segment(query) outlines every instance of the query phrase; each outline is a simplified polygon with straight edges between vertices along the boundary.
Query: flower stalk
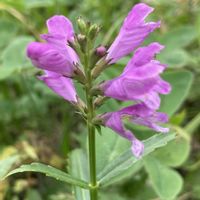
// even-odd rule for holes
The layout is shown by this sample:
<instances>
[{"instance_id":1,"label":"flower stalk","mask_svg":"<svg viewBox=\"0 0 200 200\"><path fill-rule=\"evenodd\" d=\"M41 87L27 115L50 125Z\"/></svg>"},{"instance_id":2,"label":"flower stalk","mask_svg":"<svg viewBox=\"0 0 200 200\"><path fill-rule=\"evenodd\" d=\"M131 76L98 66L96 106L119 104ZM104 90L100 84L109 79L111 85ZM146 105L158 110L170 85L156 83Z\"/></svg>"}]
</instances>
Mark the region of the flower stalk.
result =
<instances>
[{"instance_id":1,"label":"flower stalk","mask_svg":"<svg viewBox=\"0 0 200 200\"><path fill-rule=\"evenodd\" d=\"M97 200L97 191L98 185L97 187L96 172L96 157L95 138L95 127L93 123L93 120L95 116L95 112L94 107L93 97L91 93L91 90L93 86L93 82L91 74L91 69L89 65L90 61L90 59L89 48L86 48L87 50L84 57L84 68L86 80L87 83L85 87L85 91L87 107L87 124L88 138L88 142L89 160L90 180L90 199L93 200Z\"/></svg>"},{"instance_id":2,"label":"flower stalk","mask_svg":"<svg viewBox=\"0 0 200 200\"><path fill-rule=\"evenodd\" d=\"M171 88L170 84L161 78L161 73L166 69L166 65L159 62L155 57L165 47L157 42L153 42L147 46L139 47L152 31L160 27L160 21L156 22L145 22L145 18L153 11L153 8L143 3L139 3L133 7L125 19L117 36L110 47L106 48L100 44L96 47L95 40L100 30L98 25L85 22L82 18L78 18L77 22L79 30L78 35L74 31L73 26L70 20L64 16L58 15L54 16L47 20L48 33L40 36L46 42L33 42L28 45L27 50L27 55L35 66L44 71L43 75L39 77L49 88L74 106L87 123L88 135L88 141L90 180L88 184L90 192L90 200L97 200L99 187L96 176L95 130L100 131L100 126L106 126L113 130L122 137L130 141L133 155L138 158L142 157L144 150L144 146L142 142L136 138L134 134L124 126L124 119L134 124L145 126L157 132L167 132L170 130L158 124L168 122L168 116L164 113L157 112L160 106L160 94L166 95L170 92ZM110 80L104 80L99 83L99 78L104 70L116 63L122 58L134 52L133 56L129 61L120 75ZM121 101L134 101L133 105L116 110L100 114L96 116L95 112L109 97ZM85 97L86 101L82 100L78 95L73 81L75 81L84 86Z\"/></svg>"}]
</instances>

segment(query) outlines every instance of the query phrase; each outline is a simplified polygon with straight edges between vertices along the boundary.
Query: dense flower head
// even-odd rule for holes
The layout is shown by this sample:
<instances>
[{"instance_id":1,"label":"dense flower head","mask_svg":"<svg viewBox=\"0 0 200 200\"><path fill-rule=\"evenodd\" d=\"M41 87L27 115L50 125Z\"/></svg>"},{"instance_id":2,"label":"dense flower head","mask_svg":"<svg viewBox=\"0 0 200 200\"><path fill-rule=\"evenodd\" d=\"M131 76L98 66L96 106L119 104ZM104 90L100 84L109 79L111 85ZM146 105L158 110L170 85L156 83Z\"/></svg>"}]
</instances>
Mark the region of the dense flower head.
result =
<instances>
[{"instance_id":1,"label":"dense flower head","mask_svg":"<svg viewBox=\"0 0 200 200\"><path fill-rule=\"evenodd\" d=\"M60 96L74 105L79 106L78 102L82 102L76 92L72 79L76 79L87 88L87 92L89 92L93 99L95 95L100 95L102 99L113 98L122 101L133 101L133 105L113 112L109 112L96 116L99 120L101 125L106 126L112 129L121 136L129 140L132 145L131 150L136 157L140 157L143 153L144 147L143 143L137 139L131 131L125 128L124 123L124 119L128 119L132 123L145 126L159 132L167 132L169 128L165 128L157 124L168 122L167 115L156 111L160 105L160 94L168 94L171 89L171 85L161 78L161 73L166 69L166 65L161 63L155 59L156 55L165 47L157 42L154 42L146 46L138 48L149 35L153 31L160 26L160 22L145 22L146 18L154 9L143 3L139 3L134 6L124 21L117 37L108 49L101 45L94 49L89 49L99 31L99 27L95 24L86 23L79 17L78 22L80 33L75 35L72 24L68 18L60 15L56 15L47 20L48 33L40 36L44 41L43 43L37 42L30 43L27 48L27 55L35 66L43 71L45 74L39 77L48 87ZM94 84L94 79L98 77L103 70L125 56L132 53L134 54L120 75L111 80L107 80L91 88L91 81ZM87 78L88 72L92 72L88 79L90 83L84 82ZM85 107L81 111L85 117L87 115ZM84 77L84 81L81 82L79 77L80 73ZM92 92L94 88L98 88L99 93ZM89 61L87 55L91 55ZM83 62L87 63L87 66L84 66Z\"/></svg>"}]
</instances>

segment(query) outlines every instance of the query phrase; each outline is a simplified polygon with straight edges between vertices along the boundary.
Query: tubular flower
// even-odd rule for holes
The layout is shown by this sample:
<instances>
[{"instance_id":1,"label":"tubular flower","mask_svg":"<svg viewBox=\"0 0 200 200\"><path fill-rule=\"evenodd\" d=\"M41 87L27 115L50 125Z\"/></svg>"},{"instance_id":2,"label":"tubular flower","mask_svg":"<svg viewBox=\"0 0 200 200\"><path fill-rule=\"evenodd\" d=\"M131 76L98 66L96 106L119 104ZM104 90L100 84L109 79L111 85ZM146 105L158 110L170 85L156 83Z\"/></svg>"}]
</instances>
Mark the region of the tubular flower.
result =
<instances>
[{"instance_id":1,"label":"tubular flower","mask_svg":"<svg viewBox=\"0 0 200 200\"><path fill-rule=\"evenodd\" d=\"M118 35L108 50L107 60L111 59L110 64L114 63L120 59L121 58L129 54L130 53L144 41L147 36L157 28L160 27L160 22L151 22L145 23L145 19L154 9L143 3L139 3L134 6L125 19Z\"/></svg>"},{"instance_id":2,"label":"tubular flower","mask_svg":"<svg viewBox=\"0 0 200 200\"><path fill-rule=\"evenodd\" d=\"M164 113L157 112L148 108L146 105L141 103L142 104L136 104L132 106L127 107L115 112L110 112L99 116L100 120L101 118L105 127L106 126L110 128L116 132L123 137L129 140L132 144L131 150L136 157L140 157L143 153L144 147L143 143L138 140L133 134L131 131L126 129L123 124L123 119L127 119L132 123L145 126L154 130L157 132L162 132L164 133L170 131L168 130L170 129L159 126L158 123L165 123L169 120L168 119L167 115Z\"/></svg>"},{"instance_id":3,"label":"tubular flower","mask_svg":"<svg viewBox=\"0 0 200 200\"><path fill-rule=\"evenodd\" d=\"M42 36L40 37L46 41L46 43L34 42L30 43L27 48L27 55L31 60L34 65L39 68L42 69L58 73L68 77L72 76L75 69L75 64L79 62L78 57L75 52L72 48L68 46L68 41L73 41L74 39L74 31L71 23L66 17L62 16L53 16L53 17L48 20L47 19L48 34L44 35L40 35Z\"/></svg>"},{"instance_id":4,"label":"tubular flower","mask_svg":"<svg viewBox=\"0 0 200 200\"><path fill-rule=\"evenodd\" d=\"M152 43L145 47L140 48L136 51L134 55L125 68L123 72L120 76L108 81L103 82L100 86L100 88L103 92L105 96L111 97L122 101L126 101L133 100L137 102L144 102L149 108L154 109L158 109L160 105L160 99L158 93L163 94L168 94L171 89L170 84L160 78L159 74L165 70L166 66L162 64L158 61L154 59L155 55L161 51L164 47L158 43Z\"/></svg>"},{"instance_id":5,"label":"tubular flower","mask_svg":"<svg viewBox=\"0 0 200 200\"><path fill-rule=\"evenodd\" d=\"M65 77L57 73L45 70L45 74L41 76L39 76L39 79L43 81L47 86L60 96L64 98L66 100L72 103L76 103L78 102L76 92L74 87L73 82L70 78Z\"/></svg>"},{"instance_id":6,"label":"tubular flower","mask_svg":"<svg viewBox=\"0 0 200 200\"><path fill-rule=\"evenodd\" d=\"M43 81L47 86L60 96L69 101L73 103L77 102L76 92L73 83L71 79L66 77L71 77L76 69L76 65L79 61L78 56L72 48L68 46L68 41L74 41L74 32L72 24L66 17L62 16L54 16L47 20L48 34L41 35L41 38L45 40L47 43L34 42L30 43L27 48L27 55L31 60L34 65L39 68L44 70L44 75L40 76L39 75L39 79Z\"/></svg>"},{"instance_id":7,"label":"tubular flower","mask_svg":"<svg viewBox=\"0 0 200 200\"><path fill-rule=\"evenodd\" d=\"M127 119L134 124L145 126L158 132L168 132L168 128L164 128L158 124L162 123L166 123L168 119L167 115L156 111L160 105L160 94L168 94L171 89L170 84L162 79L160 75L166 69L166 65L159 62L155 57L164 47L160 43L155 42L143 47L139 47L150 33L160 26L160 22L145 22L146 18L154 9L143 3L139 3L133 7L125 19L117 37L108 49L101 45L96 48L93 48L100 27L95 24L86 23L81 17L77 20L80 33L75 35L72 24L66 17L57 15L47 20L48 34L40 35L45 43L35 42L30 43L27 48L27 55L35 66L40 69L44 70L44 75L39 77L47 86L61 97L75 105L79 110L84 119L94 128L94 124L106 126L110 128L123 137L130 141L132 145L131 150L136 157L140 157L144 150L144 146L142 142L137 139L131 131L125 128L123 120ZM94 80L109 66L130 53L134 54L120 75L112 80L108 80L96 85ZM134 101L134 105L119 110L114 112L110 112L96 116L94 109L103 104L107 97L113 98L122 101ZM79 81L84 87L87 103L85 104L77 95L72 79Z\"/></svg>"}]
</instances>

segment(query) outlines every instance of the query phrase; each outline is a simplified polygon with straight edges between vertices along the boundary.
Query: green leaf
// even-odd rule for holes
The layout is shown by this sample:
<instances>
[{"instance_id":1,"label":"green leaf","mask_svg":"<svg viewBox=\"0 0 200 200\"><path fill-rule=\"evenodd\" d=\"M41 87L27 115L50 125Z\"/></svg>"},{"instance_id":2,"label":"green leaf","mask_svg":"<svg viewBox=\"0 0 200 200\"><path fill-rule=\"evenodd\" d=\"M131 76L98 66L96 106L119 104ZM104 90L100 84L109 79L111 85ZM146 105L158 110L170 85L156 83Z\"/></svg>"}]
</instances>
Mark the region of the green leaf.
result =
<instances>
[{"instance_id":1,"label":"green leaf","mask_svg":"<svg viewBox=\"0 0 200 200\"><path fill-rule=\"evenodd\" d=\"M109 163L98 175L98 181L101 185L106 186L104 185L109 185L115 177L120 175L120 174L124 173L125 170L127 170L134 165L135 165L135 163L140 161L140 159L135 158L132 153L130 149L128 150L127 150L123 153L117 157L113 160L109 162ZM147 155L156 149L167 144L167 142L171 141L176 136L172 133L170 134L159 134L147 139L148 140L143 141L144 143L145 148L143 157Z\"/></svg>"},{"instance_id":2,"label":"green leaf","mask_svg":"<svg viewBox=\"0 0 200 200\"><path fill-rule=\"evenodd\" d=\"M102 127L102 134L100 135L96 135L96 155L97 159L96 163L97 169L97 173L99 173L115 158L130 147L130 142L123 138L118 135L113 131L111 129Z\"/></svg>"},{"instance_id":3,"label":"green leaf","mask_svg":"<svg viewBox=\"0 0 200 200\"><path fill-rule=\"evenodd\" d=\"M192 62L192 58L190 56L185 50L181 49L174 49L173 51L170 49L166 50L168 49L164 50L160 55L159 53L158 60L159 60L163 63L167 63L167 65L171 68L177 68L185 66L191 62Z\"/></svg>"},{"instance_id":4,"label":"green leaf","mask_svg":"<svg viewBox=\"0 0 200 200\"><path fill-rule=\"evenodd\" d=\"M80 178L85 181L87 181L89 180L89 176L88 163L86 155L83 150L79 149L77 149L71 152L69 159L70 157L70 164L69 171L72 176ZM77 200L90 200L90 198L89 191L75 186L74 188L74 192L76 199Z\"/></svg>"},{"instance_id":5,"label":"green leaf","mask_svg":"<svg viewBox=\"0 0 200 200\"><path fill-rule=\"evenodd\" d=\"M148 173L151 180L153 186L156 192L159 196L161 199L165 200L174 199L179 194L181 190L183 185L183 181L180 175L174 170L169 168L162 164L155 158L151 156L149 156L144 159L145 170L146 169Z\"/></svg>"},{"instance_id":6,"label":"green leaf","mask_svg":"<svg viewBox=\"0 0 200 200\"><path fill-rule=\"evenodd\" d=\"M2 64L2 65L0 68L0 78L1 80L5 78L6 78L14 73L18 73L25 69L26 69L32 65L26 55L26 48L28 43L35 40L31 37L23 36L21 36L12 41L8 46L3 52L1 56Z\"/></svg>"},{"instance_id":7,"label":"green leaf","mask_svg":"<svg viewBox=\"0 0 200 200\"><path fill-rule=\"evenodd\" d=\"M1 28L0 35L1 40L0 41L0 47L2 47L8 44L12 39L16 33L17 31L17 27L16 23L13 22L6 19L0 19L0 27L2 27L4 28Z\"/></svg>"},{"instance_id":8,"label":"green leaf","mask_svg":"<svg viewBox=\"0 0 200 200\"><path fill-rule=\"evenodd\" d=\"M11 169L14 164L18 161L19 161L19 157L20 158L18 155L14 155L12 156L11 156L3 160L0 160L0 179L2 179Z\"/></svg>"},{"instance_id":9,"label":"green leaf","mask_svg":"<svg viewBox=\"0 0 200 200\"><path fill-rule=\"evenodd\" d=\"M172 88L172 90L170 94L162 96L161 100L161 104L160 111L163 112L167 113L170 116L172 116L179 108L186 98L190 90L193 79L193 74L190 72L185 70L183 71L169 72L164 74L163 77L163 78L171 84Z\"/></svg>"},{"instance_id":10,"label":"green leaf","mask_svg":"<svg viewBox=\"0 0 200 200\"><path fill-rule=\"evenodd\" d=\"M177 137L175 140L171 141L165 146L161 148L157 151L154 154L154 155L162 164L173 167L177 167L183 164L187 159L189 155L190 151L190 142L184 138L180 137Z\"/></svg>"},{"instance_id":11,"label":"green leaf","mask_svg":"<svg viewBox=\"0 0 200 200\"><path fill-rule=\"evenodd\" d=\"M89 187L87 182L79 179L77 178L75 178L68 174L62 171L51 166L40 163L30 163L32 164L24 165L23 165L18 168L13 170L7 174L4 178L8 177L9 176L17 173L26 172L37 172L45 174L45 175L56 179L57 180L58 180L69 183L73 185L77 185L84 188L88 189Z\"/></svg>"},{"instance_id":12,"label":"green leaf","mask_svg":"<svg viewBox=\"0 0 200 200\"><path fill-rule=\"evenodd\" d=\"M182 48L190 44L197 36L197 32L193 26L186 25L186 26L179 27L174 29L174 30L166 32L166 34L164 34L160 40L161 43L167 46L168 49L172 49L174 50L176 48Z\"/></svg>"},{"instance_id":13,"label":"green leaf","mask_svg":"<svg viewBox=\"0 0 200 200\"><path fill-rule=\"evenodd\" d=\"M123 138L118 136L115 132L108 128L106 128L102 127L102 134L96 136L96 154L97 162L96 160L97 173L99 173L104 170L105 167L113 160L119 155L125 151L130 148L130 142ZM138 162L137 164L131 167L130 168L119 175L113 178L109 184L114 183L121 181L121 182L129 177L138 171L142 166L142 162Z\"/></svg>"}]
</instances>

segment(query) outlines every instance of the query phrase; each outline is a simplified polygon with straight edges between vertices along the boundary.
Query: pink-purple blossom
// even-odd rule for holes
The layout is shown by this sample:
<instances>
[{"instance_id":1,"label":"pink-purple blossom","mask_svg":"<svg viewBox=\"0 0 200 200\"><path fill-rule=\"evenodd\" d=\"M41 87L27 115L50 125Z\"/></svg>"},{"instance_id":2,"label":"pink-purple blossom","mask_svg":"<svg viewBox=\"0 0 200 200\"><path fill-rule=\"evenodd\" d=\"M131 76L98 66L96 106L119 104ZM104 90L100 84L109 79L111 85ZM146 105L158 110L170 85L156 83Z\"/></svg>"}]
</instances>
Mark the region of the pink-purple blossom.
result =
<instances>
[{"instance_id":1,"label":"pink-purple blossom","mask_svg":"<svg viewBox=\"0 0 200 200\"><path fill-rule=\"evenodd\" d=\"M77 96L74 85L72 79L65 77L57 73L45 70L45 74L41 76L39 76L39 79L43 81L46 85L56 93L62 97L66 100L72 103L78 103Z\"/></svg>"},{"instance_id":2,"label":"pink-purple blossom","mask_svg":"<svg viewBox=\"0 0 200 200\"><path fill-rule=\"evenodd\" d=\"M108 50L108 52L107 59L111 59L110 63L114 63L123 57L129 54L130 53L144 41L147 36L157 28L160 27L160 22L145 22L145 19L154 9L143 3L139 3L134 6L125 19L118 35Z\"/></svg>"},{"instance_id":3,"label":"pink-purple blossom","mask_svg":"<svg viewBox=\"0 0 200 200\"><path fill-rule=\"evenodd\" d=\"M27 48L27 55L35 66L45 71L45 75L41 76L40 79L44 81L44 83L56 93L61 96L66 100L73 102L77 102L75 89L72 80L66 77L71 77L76 69L76 63L80 62L76 53L66 42L74 40L74 32L72 24L69 19L63 16L57 16L57 15L47 20L48 34L41 35L41 38L45 40L45 43L35 42L30 43Z\"/></svg>"},{"instance_id":4,"label":"pink-purple blossom","mask_svg":"<svg viewBox=\"0 0 200 200\"><path fill-rule=\"evenodd\" d=\"M101 45L95 49L95 59L91 58L96 61L98 55L102 62L97 62L96 68L100 68L96 70L101 73L101 70L116 62L128 54L133 53L132 57L120 75L112 80L107 80L95 87L101 90L101 95L123 101L133 101L135 105L124 108L114 112L109 112L97 116L105 127L107 126L123 137L129 140L132 145L131 150L136 157L140 157L143 153L144 147L143 143L135 137L131 131L125 128L123 120L127 119L132 123L145 126L159 132L167 132L169 128L165 128L157 124L168 122L167 114L156 112L160 105L160 94L168 94L171 89L170 84L161 78L162 72L166 69L166 65L161 63L155 59L156 55L164 48L160 43L154 42L146 46L138 48L149 35L153 31L160 26L160 22L145 22L146 18L154 9L143 3L139 3L133 7L124 21L118 35L106 52L106 48ZM36 67L44 71L44 75L39 77L49 88L69 102L75 104L80 100L76 92L72 79L74 78L77 71L83 72L81 68L77 69L81 64L82 59L78 57L79 51L75 51L76 47L75 42L81 42L80 37L76 39L72 24L69 19L60 15L56 15L47 20L48 34L40 35L44 42L34 42L30 43L27 48L27 55ZM85 51L84 42L88 39L85 35L79 34L84 39L80 45L80 51ZM70 42L72 47L68 46Z\"/></svg>"},{"instance_id":5,"label":"pink-purple blossom","mask_svg":"<svg viewBox=\"0 0 200 200\"><path fill-rule=\"evenodd\" d=\"M137 50L136 51L121 75L111 80L106 81L101 84L100 88L104 93L104 95L110 97L123 101L130 101L130 100L138 102L142 102L152 109L158 109L160 105L160 99L158 94L168 94L171 89L170 85L159 76L165 69L166 65L162 64L158 61L154 59L155 55L160 52L163 48L163 46L156 42L144 47L142 47Z\"/></svg>"},{"instance_id":6,"label":"pink-purple blossom","mask_svg":"<svg viewBox=\"0 0 200 200\"><path fill-rule=\"evenodd\" d=\"M157 124L162 123L166 123L168 120L167 114L158 112L148 108L145 104L135 104L137 105L130 106L114 112L109 112L98 117L102 120L104 125L110 128L116 132L123 137L131 141L132 145L131 149L132 149L133 154L137 157L139 157L143 152L144 148L143 143L138 140L133 134L130 130L126 129L123 124L123 120L127 119L132 123L145 126L154 130L157 132L162 132L164 133L169 131L169 129L167 128L162 127Z\"/></svg>"}]
</instances>

